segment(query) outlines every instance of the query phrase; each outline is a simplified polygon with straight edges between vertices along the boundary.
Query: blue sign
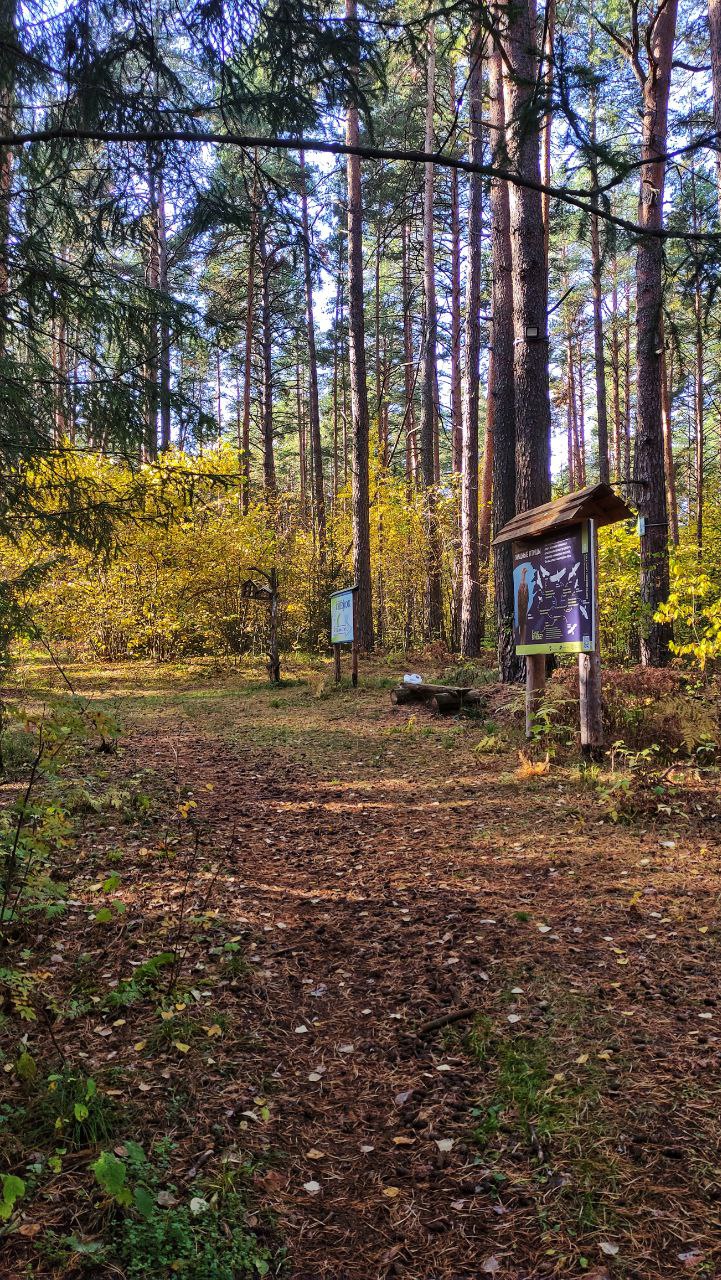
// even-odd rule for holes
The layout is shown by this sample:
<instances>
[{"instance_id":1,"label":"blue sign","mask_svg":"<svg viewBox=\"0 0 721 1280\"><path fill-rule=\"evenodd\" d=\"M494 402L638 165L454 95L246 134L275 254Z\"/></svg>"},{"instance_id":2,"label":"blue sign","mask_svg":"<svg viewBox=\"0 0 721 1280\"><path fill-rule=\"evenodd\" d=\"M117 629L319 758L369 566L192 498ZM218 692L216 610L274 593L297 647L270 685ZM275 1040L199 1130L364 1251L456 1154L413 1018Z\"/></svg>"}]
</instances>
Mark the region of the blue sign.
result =
<instances>
[{"instance_id":1,"label":"blue sign","mask_svg":"<svg viewBox=\"0 0 721 1280\"><path fill-rule=\"evenodd\" d=\"M331 644L352 643L354 638L354 626L353 597L355 588L349 588L344 590L336 592L331 595Z\"/></svg>"}]
</instances>

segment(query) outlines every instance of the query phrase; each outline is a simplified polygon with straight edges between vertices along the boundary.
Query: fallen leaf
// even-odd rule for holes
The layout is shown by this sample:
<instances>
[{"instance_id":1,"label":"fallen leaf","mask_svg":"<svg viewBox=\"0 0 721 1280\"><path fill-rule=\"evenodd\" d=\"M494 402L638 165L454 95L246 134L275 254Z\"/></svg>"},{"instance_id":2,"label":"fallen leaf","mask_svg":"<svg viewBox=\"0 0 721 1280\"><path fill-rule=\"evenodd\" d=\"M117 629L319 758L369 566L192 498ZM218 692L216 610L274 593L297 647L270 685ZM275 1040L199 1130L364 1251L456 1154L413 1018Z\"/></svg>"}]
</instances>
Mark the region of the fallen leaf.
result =
<instances>
[{"instance_id":1,"label":"fallen leaf","mask_svg":"<svg viewBox=\"0 0 721 1280\"><path fill-rule=\"evenodd\" d=\"M178 1202L177 1198L171 1191L161 1190L156 1197L156 1203L160 1206L166 1208L174 1207Z\"/></svg>"},{"instance_id":2,"label":"fallen leaf","mask_svg":"<svg viewBox=\"0 0 721 1280\"><path fill-rule=\"evenodd\" d=\"M607 1241L599 1241L599 1249L607 1256L613 1257L617 1256L620 1250L620 1246Z\"/></svg>"},{"instance_id":3,"label":"fallen leaf","mask_svg":"<svg viewBox=\"0 0 721 1280\"><path fill-rule=\"evenodd\" d=\"M400 1193L400 1188L391 1185L383 1188L382 1193L385 1198L392 1199L398 1197Z\"/></svg>"},{"instance_id":4,"label":"fallen leaf","mask_svg":"<svg viewBox=\"0 0 721 1280\"><path fill-rule=\"evenodd\" d=\"M397 1136L392 1139L394 1145L399 1146L405 1146L414 1145L415 1139L411 1137L400 1135L402 1136Z\"/></svg>"},{"instance_id":5,"label":"fallen leaf","mask_svg":"<svg viewBox=\"0 0 721 1280\"><path fill-rule=\"evenodd\" d=\"M325 1153L316 1148L312 1148L306 1152L306 1158L313 1160L321 1160L325 1158Z\"/></svg>"},{"instance_id":6,"label":"fallen leaf","mask_svg":"<svg viewBox=\"0 0 721 1280\"><path fill-rule=\"evenodd\" d=\"M188 1052L190 1046L183 1042L177 1040L173 1042L174 1046L180 1052L184 1054Z\"/></svg>"},{"instance_id":7,"label":"fallen leaf","mask_svg":"<svg viewBox=\"0 0 721 1280\"><path fill-rule=\"evenodd\" d=\"M303 1184L303 1188L308 1194L315 1195L321 1191L321 1184L314 1180L311 1180Z\"/></svg>"},{"instance_id":8,"label":"fallen leaf","mask_svg":"<svg viewBox=\"0 0 721 1280\"><path fill-rule=\"evenodd\" d=\"M495 1256L491 1256L484 1261L481 1265L481 1273L487 1275L496 1275L500 1270L500 1263Z\"/></svg>"},{"instance_id":9,"label":"fallen leaf","mask_svg":"<svg viewBox=\"0 0 721 1280\"><path fill-rule=\"evenodd\" d=\"M445 1153L450 1152L455 1144L453 1139L446 1138L444 1139L435 1140L436 1144L440 1152Z\"/></svg>"}]
</instances>

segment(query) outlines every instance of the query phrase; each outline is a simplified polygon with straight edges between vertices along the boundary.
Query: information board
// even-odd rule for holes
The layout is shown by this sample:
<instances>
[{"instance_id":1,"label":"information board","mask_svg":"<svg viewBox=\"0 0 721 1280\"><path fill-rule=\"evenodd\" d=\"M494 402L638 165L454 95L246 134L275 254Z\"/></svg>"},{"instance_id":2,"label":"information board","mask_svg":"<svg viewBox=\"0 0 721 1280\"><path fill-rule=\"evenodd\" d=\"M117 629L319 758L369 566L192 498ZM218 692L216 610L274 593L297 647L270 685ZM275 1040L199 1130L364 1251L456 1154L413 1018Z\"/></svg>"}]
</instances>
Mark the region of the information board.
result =
<instances>
[{"instance_id":1,"label":"information board","mask_svg":"<svg viewBox=\"0 0 721 1280\"><path fill-rule=\"evenodd\" d=\"M593 540L595 533L591 520L562 531L512 544L514 593L514 640L517 654L523 656L547 653L586 653L595 651L594 617Z\"/></svg>"},{"instance_id":2,"label":"information board","mask_svg":"<svg viewBox=\"0 0 721 1280\"><path fill-rule=\"evenodd\" d=\"M332 593L330 600L331 606L331 644L346 643L352 643L354 637L353 616L353 601L354 587Z\"/></svg>"}]
</instances>

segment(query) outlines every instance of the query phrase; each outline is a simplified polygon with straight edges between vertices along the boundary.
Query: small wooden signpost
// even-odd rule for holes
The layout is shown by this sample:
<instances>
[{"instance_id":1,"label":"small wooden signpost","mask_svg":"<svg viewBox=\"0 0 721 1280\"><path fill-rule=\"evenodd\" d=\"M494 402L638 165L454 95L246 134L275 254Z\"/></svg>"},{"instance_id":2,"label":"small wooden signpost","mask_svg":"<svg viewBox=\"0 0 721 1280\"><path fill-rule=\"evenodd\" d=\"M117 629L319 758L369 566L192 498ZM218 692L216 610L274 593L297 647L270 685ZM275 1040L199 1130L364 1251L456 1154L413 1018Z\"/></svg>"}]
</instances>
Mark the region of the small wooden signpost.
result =
<instances>
[{"instance_id":1,"label":"small wooden signpost","mask_svg":"<svg viewBox=\"0 0 721 1280\"><path fill-rule=\"evenodd\" d=\"M280 683L280 666L277 633L277 621L279 597L277 570L273 567L269 573L252 566L248 571L265 579L267 584L257 582L250 578L243 581L241 585L241 599L265 602L269 605L269 647L268 662L269 678L272 683Z\"/></svg>"},{"instance_id":2,"label":"small wooden signpost","mask_svg":"<svg viewBox=\"0 0 721 1280\"><path fill-rule=\"evenodd\" d=\"M351 643L352 665L352 683L355 688L358 683L358 649L356 637L356 603L357 585L331 593L330 599L331 611L331 640L334 650L334 676L336 685L341 682L341 644Z\"/></svg>"},{"instance_id":3,"label":"small wooden signpost","mask_svg":"<svg viewBox=\"0 0 721 1280\"><path fill-rule=\"evenodd\" d=\"M544 692L546 654L578 653L581 744L586 755L602 748L604 736L601 691L601 668L598 629L597 577L598 573L597 528L633 517L633 513L609 485L596 484L520 514L506 524L494 540L496 544L512 542L514 593L514 639L517 654L526 658L526 736L531 737L532 723Z\"/></svg>"}]
</instances>

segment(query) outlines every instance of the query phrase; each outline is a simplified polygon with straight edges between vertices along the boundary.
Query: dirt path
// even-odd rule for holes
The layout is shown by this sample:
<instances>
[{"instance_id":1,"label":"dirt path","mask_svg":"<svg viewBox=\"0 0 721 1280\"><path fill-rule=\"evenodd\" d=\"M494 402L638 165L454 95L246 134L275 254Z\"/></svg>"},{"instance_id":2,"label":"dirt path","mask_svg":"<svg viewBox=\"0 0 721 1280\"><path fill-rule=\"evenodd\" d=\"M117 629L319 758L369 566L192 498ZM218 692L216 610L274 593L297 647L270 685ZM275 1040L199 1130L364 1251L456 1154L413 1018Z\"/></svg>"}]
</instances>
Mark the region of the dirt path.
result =
<instances>
[{"instance_id":1,"label":"dirt path","mask_svg":"<svg viewBox=\"0 0 721 1280\"><path fill-rule=\"evenodd\" d=\"M618 827L601 820L595 799L561 767L541 776L518 777L516 754L472 753L479 730L454 753L440 737L392 736L411 717L387 710L386 693L368 694L380 746L365 741L362 709L336 726L359 744L340 761L303 763L298 752L219 737L212 725L174 711L148 730L147 716L131 730L113 772L115 785L157 791L154 816L125 831L111 812L87 821L88 883L122 841L123 923L101 943L80 939L95 973L114 986L151 953L173 945L183 956L182 996L159 1023L157 998L127 1009L120 1027L111 1015L91 1015L57 1031L71 1054L88 1054L98 1075L108 1063L122 1082L117 1089L148 1143L163 1133L172 1141L175 1185L241 1166L250 1182L258 1230L270 1210L287 1247L293 1280L465 1280L490 1274L508 1279L714 1276L720 1241L718 909L721 861L708 793L663 820ZM424 1034L424 1023L464 1010L476 1013Z\"/></svg>"},{"instance_id":2,"label":"dirt path","mask_svg":"<svg viewBox=\"0 0 721 1280\"><path fill-rule=\"evenodd\" d=\"M249 1116L245 1137L257 1151L278 1155L255 1182L281 1222L297 1278L441 1277L570 1275L611 1265L619 1276L675 1275L709 1257L702 1245L718 1222L711 1171L719 1159L718 1134L706 1129L708 1097L719 1099L715 1023L720 1011L707 963L716 957L714 904L682 885L692 858L655 832L628 833L588 822L562 779L505 776L497 759L479 766L474 777L329 781L271 753L218 753L218 743L180 732L155 745L159 772L176 768L199 802L199 823L213 833L214 847L235 845L210 904L228 929L248 939L252 979L237 993L252 1043L238 1054L229 1039L221 1048L231 1079L210 1104L227 1130L260 1091L268 1099L270 1118L260 1129ZM472 1019L420 1036L423 1023L469 1006L481 1015L481 1029L468 1041ZM704 1185L709 1198L700 1217L692 1209Z\"/></svg>"}]
</instances>

